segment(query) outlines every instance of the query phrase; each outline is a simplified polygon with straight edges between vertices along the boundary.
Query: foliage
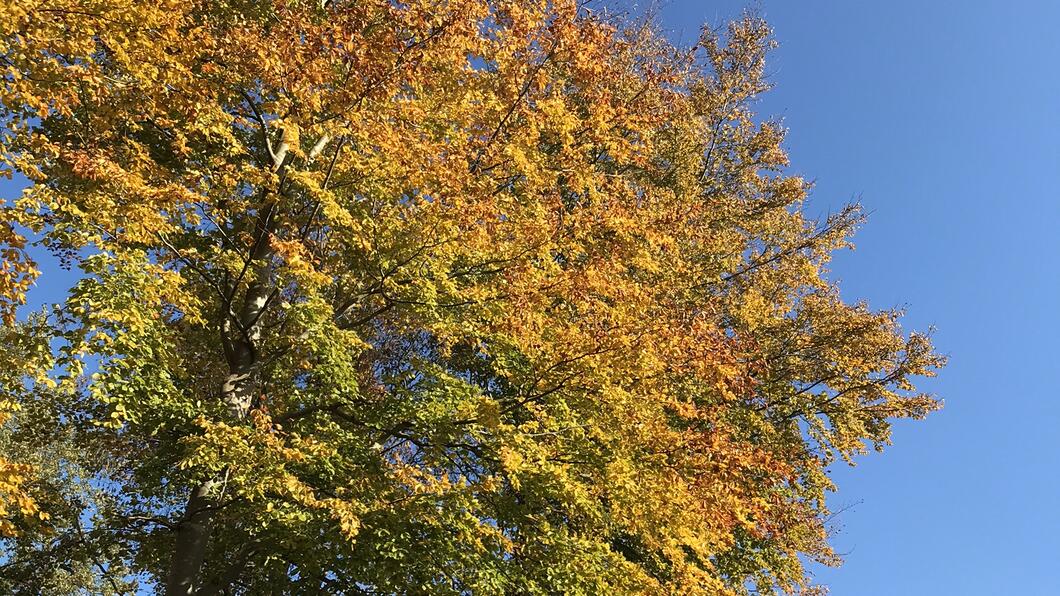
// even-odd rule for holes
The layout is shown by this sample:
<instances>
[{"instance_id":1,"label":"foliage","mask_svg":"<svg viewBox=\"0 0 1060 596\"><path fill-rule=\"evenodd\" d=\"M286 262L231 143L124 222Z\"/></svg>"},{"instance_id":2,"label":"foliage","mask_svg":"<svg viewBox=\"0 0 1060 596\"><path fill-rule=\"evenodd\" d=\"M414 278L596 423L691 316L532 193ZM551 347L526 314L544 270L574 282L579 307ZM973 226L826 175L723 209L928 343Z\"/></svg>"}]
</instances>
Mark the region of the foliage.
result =
<instances>
[{"instance_id":1,"label":"foliage","mask_svg":"<svg viewBox=\"0 0 1060 596\"><path fill-rule=\"evenodd\" d=\"M809 184L788 173L780 123L756 120L750 104L765 89L764 56L772 45L766 24L749 15L687 50L670 47L652 27L593 12L572 0L328 1L12 0L0 6L2 160L32 184L2 209L4 352L27 355L5 374L3 403L23 408L4 428L0 469L0 518L5 534L0 591L15 593L114 593L165 588L170 593L739 594L810 589L801 558L834 563L825 529L828 463L886 445L893 418L920 418L939 405L911 383L942 365L925 335L902 333L898 313L844 303L824 274L830 253L845 246L862 216L854 205L817 222L802 211ZM82 272L63 304L17 324L14 315L36 273L26 237Z\"/></svg>"}]
</instances>

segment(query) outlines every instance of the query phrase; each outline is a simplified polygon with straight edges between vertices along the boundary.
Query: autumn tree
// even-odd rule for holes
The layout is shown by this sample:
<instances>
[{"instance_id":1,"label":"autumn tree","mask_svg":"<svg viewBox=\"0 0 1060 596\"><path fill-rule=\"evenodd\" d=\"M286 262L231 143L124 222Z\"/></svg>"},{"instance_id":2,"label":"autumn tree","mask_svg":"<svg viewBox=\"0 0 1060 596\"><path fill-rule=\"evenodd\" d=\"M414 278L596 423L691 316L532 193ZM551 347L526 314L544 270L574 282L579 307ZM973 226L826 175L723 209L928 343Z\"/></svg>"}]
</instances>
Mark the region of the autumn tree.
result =
<instances>
[{"instance_id":1,"label":"autumn tree","mask_svg":"<svg viewBox=\"0 0 1060 596\"><path fill-rule=\"evenodd\" d=\"M336 594L739 594L810 590L802 560L836 562L826 540L826 466L887 443L892 419L921 417L938 406L911 383L941 365L926 336L901 332L898 313L844 303L823 269L862 219L855 205L818 220L803 212L808 183L790 174L780 125L753 115L752 100L766 89L763 60L772 43L765 23L748 16L684 49L671 46L652 27L591 10L573 0L178 0L8 0L0 5L0 109L3 167L29 181L2 209L3 375L0 481L0 590L5 593ZM18 313L45 250L79 275L62 302L34 313Z\"/></svg>"}]
</instances>

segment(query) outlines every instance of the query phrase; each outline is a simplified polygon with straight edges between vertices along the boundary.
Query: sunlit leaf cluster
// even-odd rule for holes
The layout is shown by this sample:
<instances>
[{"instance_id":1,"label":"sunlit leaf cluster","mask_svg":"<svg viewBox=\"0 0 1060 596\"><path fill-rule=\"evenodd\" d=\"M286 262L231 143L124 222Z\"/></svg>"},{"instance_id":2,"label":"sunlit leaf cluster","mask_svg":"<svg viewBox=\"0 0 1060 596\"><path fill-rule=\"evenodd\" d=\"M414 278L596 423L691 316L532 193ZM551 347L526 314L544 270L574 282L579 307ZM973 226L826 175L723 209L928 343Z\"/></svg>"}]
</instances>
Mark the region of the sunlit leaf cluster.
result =
<instances>
[{"instance_id":1,"label":"sunlit leaf cluster","mask_svg":"<svg viewBox=\"0 0 1060 596\"><path fill-rule=\"evenodd\" d=\"M649 23L571 0L222 0L11 0L0 5L0 163L30 182L0 210L0 294L5 322L3 350L21 360L4 375L3 411L21 407L0 433L0 591L7 593L126 593L139 589L178 594L762 594L813 590L803 561L837 562L827 543L827 466L888 443L893 419L923 417L939 404L912 384L942 366L926 335L903 333L899 313L846 303L825 273L830 254L845 247L862 217L856 205L817 219L803 208L810 185L790 172L782 124L756 116L753 100L768 89L764 59L773 44L767 24L752 15L701 36L694 48L675 48ZM15 315L36 273L33 250L48 251L80 275L61 303L18 323Z\"/></svg>"}]
</instances>

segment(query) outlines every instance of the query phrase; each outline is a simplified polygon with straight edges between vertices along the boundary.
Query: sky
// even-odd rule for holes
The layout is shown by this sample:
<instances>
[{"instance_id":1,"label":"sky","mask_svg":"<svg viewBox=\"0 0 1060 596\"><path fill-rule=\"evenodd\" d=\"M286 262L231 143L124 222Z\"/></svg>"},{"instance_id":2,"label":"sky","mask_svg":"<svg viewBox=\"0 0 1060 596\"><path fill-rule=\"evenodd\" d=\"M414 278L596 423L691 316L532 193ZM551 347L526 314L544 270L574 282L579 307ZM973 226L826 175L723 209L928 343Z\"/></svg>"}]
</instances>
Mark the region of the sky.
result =
<instances>
[{"instance_id":1,"label":"sky","mask_svg":"<svg viewBox=\"0 0 1060 596\"><path fill-rule=\"evenodd\" d=\"M892 448L860 459L857 467L836 466L833 475L841 489L829 502L841 512L833 544L846 558L841 569L814 568L815 577L836 595L1060 595L1055 569L1060 558L1060 405L1056 388L1060 370L1060 196L1060 44L1054 30L1060 19L1060 3L1054 0L948 1L761 0L756 4L727 0L664 0L659 13L664 29L676 42L693 43L701 23L720 24L752 5L773 24L779 44L768 69L775 88L757 104L761 115L783 117L794 171L816 181L809 209L820 214L859 199L871 216L856 238L857 250L838 254L831 268L847 300L865 299L875 308L906 307L905 327L923 331L934 325L936 346L951 358L947 369L924 386L945 400L945 409L924 421L897 424ZM72 281L51 269L33 293L35 305L62 294ZM5 197L18 181L0 183Z\"/></svg>"},{"instance_id":2,"label":"sky","mask_svg":"<svg viewBox=\"0 0 1060 596\"><path fill-rule=\"evenodd\" d=\"M1060 559L1060 401L1056 392L1060 368L1060 89L1060 1L762 0L756 4L725 0L663 0L660 16L666 33L677 42L693 43L701 23L721 24L752 6L773 25L779 45L767 70L775 87L757 106L761 114L783 117L794 171L816 181L809 211L822 213L859 199L871 216L855 239L857 250L838 254L831 268L847 300L865 299L875 308L906 307L905 328L920 331L935 325L935 346L951 360L937 379L923 385L945 401L945 409L924 421L897 424L892 448L833 470L840 491L829 501L835 509L853 505L837 517L836 550L847 554L841 569L815 569L816 579L837 595L1060 595L1056 572Z\"/></svg>"}]
</instances>

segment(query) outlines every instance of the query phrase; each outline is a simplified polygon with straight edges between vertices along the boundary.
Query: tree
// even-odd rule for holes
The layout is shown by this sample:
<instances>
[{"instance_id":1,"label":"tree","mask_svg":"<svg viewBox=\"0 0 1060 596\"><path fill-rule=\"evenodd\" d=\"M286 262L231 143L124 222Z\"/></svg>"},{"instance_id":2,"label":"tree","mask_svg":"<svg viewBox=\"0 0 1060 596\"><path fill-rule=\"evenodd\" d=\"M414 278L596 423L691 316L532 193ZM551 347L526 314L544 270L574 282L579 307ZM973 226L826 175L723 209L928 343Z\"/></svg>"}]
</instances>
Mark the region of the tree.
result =
<instances>
[{"instance_id":1,"label":"tree","mask_svg":"<svg viewBox=\"0 0 1060 596\"><path fill-rule=\"evenodd\" d=\"M9 593L218 593L739 594L809 589L800 557L834 563L826 538L827 464L888 443L891 419L921 417L939 405L911 383L942 365L925 334L902 334L898 313L843 303L823 269L862 219L855 205L817 222L802 211L809 184L788 174L780 123L755 119L750 102L766 89L762 60L772 44L766 24L751 15L685 49L671 47L653 28L592 11L572 0L424 1L348 0L12 0L0 6L3 162L31 183L3 207L4 349L22 363L4 377L2 401L19 406L0 439L8 465L22 466L12 490L30 501L8 512L0 588ZM81 273L63 303L19 320L15 313L36 273L30 242Z\"/></svg>"}]
</instances>

